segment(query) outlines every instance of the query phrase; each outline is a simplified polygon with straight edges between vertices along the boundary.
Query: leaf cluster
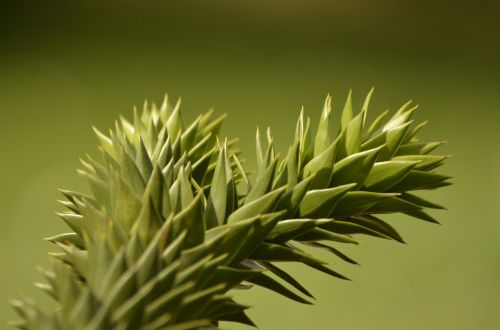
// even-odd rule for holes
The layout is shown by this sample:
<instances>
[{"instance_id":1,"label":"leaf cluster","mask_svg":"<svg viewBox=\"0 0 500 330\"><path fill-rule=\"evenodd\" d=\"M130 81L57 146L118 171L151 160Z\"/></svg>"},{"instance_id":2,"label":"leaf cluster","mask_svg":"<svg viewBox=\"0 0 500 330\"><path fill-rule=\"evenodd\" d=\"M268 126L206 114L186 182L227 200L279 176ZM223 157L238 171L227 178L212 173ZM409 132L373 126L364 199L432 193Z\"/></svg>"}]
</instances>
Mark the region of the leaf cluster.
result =
<instances>
[{"instance_id":1,"label":"leaf cluster","mask_svg":"<svg viewBox=\"0 0 500 330\"><path fill-rule=\"evenodd\" d=\"M302 111L298 119L292 144L284 158L275 152L274 140L269 129L263 139L258 130L256 136L257 169L254 180L250 179L234 140L219 140L218 135L224 116L214 117L211 110L188 124L183 120L179 101L172 107L166 98L161 106L145 104L143 112L135 111L131 122L121 116L107 135L95 129L102 157L99 161L88 155L78 173L89 181L90 195L62 189L66 211L58 214L71 231L47 239L57 246L52 270L41 270L46 282L36 284L57 302L57 309L48 311L27 297L11 302L23 319L12 324L21 329L146 329L151 330L216 329L221 320L254 325L244 311L248 308L231 298L231 290L260 286L298 302L309 304L313 296L297 279L278 266L280 262L295 262L341 279L348 279L322 260L305 251L305 246L328 251L336 258L351 263L357 263L338 249L341 244L358 244L356 233L403 242L402 238L392 226L381 218L382 214L401 213L417 219L438 223L426 210L443 208L416 195L414 191L439 188L450 184L449 177L434 172L448 157L429 154L444 142L420 142L416 135L426 122L414 126L412 117L417 107L407 102L391 116L385 111L372 122L366 122L372 90L358 113L354 111L350 92L335 126L330 95L326 100L317 130L313 134L310 121Z\"/></svg>"}]
</instances>

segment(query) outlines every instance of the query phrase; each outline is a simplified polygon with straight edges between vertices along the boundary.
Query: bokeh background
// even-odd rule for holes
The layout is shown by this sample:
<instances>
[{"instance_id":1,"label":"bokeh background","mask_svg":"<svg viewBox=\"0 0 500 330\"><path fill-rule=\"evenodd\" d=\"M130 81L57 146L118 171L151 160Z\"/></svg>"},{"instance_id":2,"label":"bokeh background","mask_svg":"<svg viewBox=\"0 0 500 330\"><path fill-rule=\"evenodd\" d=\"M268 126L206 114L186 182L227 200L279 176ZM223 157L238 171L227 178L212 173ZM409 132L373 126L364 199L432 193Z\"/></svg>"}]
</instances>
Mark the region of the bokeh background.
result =
<instances>
[{"instance_id":1,"label":"bokeh background","mask_svg":"<svg viewBox=\"0 0 500 330\"><path fill-rule=\"evenodd\" d=\"M398 216L392 218L409 245L362 237L363 245L345 250L361 263L362 267L339 264L336 268L353 279L353 283L334 280L316 272L288 266L318 298L315 306L303 306L258 289L237 293L237 300L256 307L249 312L262 330L291 329L347 330L454 329L500 329L500 107L500 14L494 1L283 1L44 1L4 0L0 6L0 325L15 317L8 304L8 298L26 294L47 301L30 283L40 279L34 265L48 265L47 252L55 249L41 239L64 230L54 211L59 209L57 187L86 190L85 182L75 174L79 157L96 149L96 141L90 129L92 124L104 130L112 126L117 114L131 115L132 105L141 105L145 98L159 102L166 91L173 99L182 96L185 116L191 118L213 106L218 113L229 113L223 134L239 137L249 165L255 165L253 139L256 126L271 126L281 151L286 151L301 104L314 121L318 119L325 96L331 92L338 111L349 88L353 88L357 109L371 86L377 87L370 114L389 108L394 109L410 98L421 105L415 119L432 121L422 137L450 142L440 151L453 156L443 170L456 178L454 186L427 195L450 209L432 213L443 222L442 227ZM227 329L248 329L227 323Z\"/></svg>"}]
</instances>

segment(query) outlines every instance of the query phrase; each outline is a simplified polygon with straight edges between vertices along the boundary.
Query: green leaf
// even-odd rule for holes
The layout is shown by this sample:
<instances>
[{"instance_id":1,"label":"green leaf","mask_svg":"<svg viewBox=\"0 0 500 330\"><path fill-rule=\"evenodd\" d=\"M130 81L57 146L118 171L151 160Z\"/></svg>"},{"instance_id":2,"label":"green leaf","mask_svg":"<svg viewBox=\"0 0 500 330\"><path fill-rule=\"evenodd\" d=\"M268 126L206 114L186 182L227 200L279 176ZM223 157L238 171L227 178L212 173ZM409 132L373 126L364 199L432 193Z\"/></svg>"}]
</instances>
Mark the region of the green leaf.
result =
<instances>
[{"instance_id":1,"label":"green leaf","mask_svg":"<svg viewBox=\"0 0 500 330\"><path fill-rule=\"evenodd\" d=\"M223 114L216 118L206 125L202 125L201 119L200 122L201 132L202 136L209 135L207 134L217 135L219 132L223 122L227 116L227 114Z\"/></svg>"},{"instance_id":2,"label":"green leaf","mask_svg":"<svg viewBox=\"0 0 500 330\"><path fill-rule=\"evenodd\" d=\"M412 131L408 134L407 135L403 141L403 143L416 142L417 142L418 138L416 138L417 133L422 129L428 124L428 121L425 121L415 126Z\"/></svg>"},{"instance_id":3,"label":"green leaf","mask_svg":"<svg viewBox=\"0 0 500 330\"><path fill-rule=\"evenodd\" d=\"M349 192L342 197L341 198L332 212L332 216L337 217L347 217L357 215L365 211L379 202L385 199L392 197L398 196L398 194L390 193L381 193L361 191L352 191L354 192Z\"/></svg>"},{"instance_id":4,"label":"green leaf","mask_svg":"<svg viewBox=\"0 0 500 330\"><path fill-rule=\"evenodd\" d=\"M205 223L203 217L203 209L201 204L202 202L203 192L199 192L189 205L180 212L174 216L173 221L172 219L174 235L175 235L186 230L189 234L186 238L185 243L186 248L192 247L196 246L204 241L205 233Z\"/></svg>"},{"instance_id":5,"label":"green leaf","mask_svg":"<svg viewBox=\"0 0 500 330\"><path fill-rule=\"evenodd\" d=\"M412 211L407 211L403 212L403 213L412 217L436 224L440 224L439 222L423 210L410 210Z\"/></svg>"},{"instance_id":6,"label":"green leaf","mask_svg":"<svg viewBox=\"0 0 500 330\"><path fill-rule=\"evenodd\" d=\"M207 204L206 221L207 228L211 228L225 223L227 204L228 186L226 168L227 148L220 148L219 154L215 171L212 181L210 192Z\"/></svg>"},{"instance_id":7,"label":"green leaf","mask_svg":"<svg viewBox=\"0 0 500 330\"><path fill-rule=\"evenodd\" d=\"M181 254L185 239L187 234L187 230L184 230L184 231L178 234L168 245L162 253L162 258L167 265L172 263L176 260L178 259ZM167 222L163 225L166 226L170 222L168 219Z\"/></svg>"},{"instance_id":8,"label":"green leaf","mask_svg":"<svg viewBox=\"0 0 500 330\"><path fill-rule=\"evenodd\" d=\"M310 230L302 235L295 238L295 240L302 242L306 242L323 241L321 240L329 241L333 241L343 243L358 244L358 242L352 238L347 235L339 234L326 230L319 228L315 228Z\"/></svg>"},{"instance_id":9,"label":"green leaf","mask_svg":"<svg viewBox=\"0 0 500 330\"><path fill-rule=\"evenodd\" d=\"M297 184L299 175L300 159L300 149L299 151L300 146L298 141L295 141L293 145L290 149L287 158L287 166L286 164L287 172L287 183L290 188L295 187Z\"/></svg>"},{"instance_id":10,"label":"green leaf","mask_svg":"<svg viewBox=\"0 0 500 330\"><path fill-rule=\"evenodd\" d=\"M342 112L341 119L341 125L340 127L341 131L342 131L347 128L350 122L351 122L353 118L352 99L352 90L349 90L349 92Z\"/></svg>"},{"instance_id":11,"label":"green leaf","mask_svg":"<svg viewBox=\"0 0 500 330\"><path fill-rule=\"evenodd\" d=\"M214 147L209 143L212 141L214 137L211 133L210 133L206 135L193 146L188 152L188 157L191 159L195 160L199 160L204 155L208 152L210 152L210 148Z\"/></svg>"},{"instance_id":12,"label":"green leaf","mask_svg":"<svg viewBox=\"0 0 500 330\"><path fill-rule=\"evenodd\" d=\"M447 156L423 155L408 155L404 156L398 156L394 158L394 160L413 161L418 162L414 170L429 171L443 164L446 159L450 158Z\"/></svg>"},{"instance_id":13,"label":"green leaf","mask_svg":"<svg viewBox=\"0 0 500 330\"><path fill-rule=\"evenodd\" d=\"M378 202L373 206L366 211L371 214L396 213L401 212L414 211L421 210L421 207L398 197L389 197L389 198L382 200Z\"/></svg>"},{"instance_id":14,"label":"green leaf","mask_svg":"<svg viewBox=\"0 0 500 330\"><path fill-rule=\"evenodd\" d=\"M209 298L217 294L222 293L225 288L225 284L222 283L217 285L200 290L199 290L188 295L183 299L183 307L181 313L177 316L180 320L193 318L198 316L209 303Z\"/></svg>"},{"instance_id":15,"label":"green leaf","mask_svg":"<svg viewBox=\"0 0 500 330\"><path fill-rule=\"evenodd\" d=\"M106 268L101 276L94 275L95 281L95 287L93 291L96 296L100 298L104 297L108 290L117 282L120 277L126 270L125 251L122 247L113 257L111 263L108 263Z\"/></svg>"},{"instance_id":16,"label":"green leaf","mask_svg":"<svg viewBox=\"0 0 500 330\"><path fill-rule=\"evenodd\" d=\"M113 219L115 223L119 225L124 232L129 232L137 219L142 207L142 204L134 189L120 177L116 173L114 181L116 186L113 198L114 202L113 209Z\"/></svg>"},{"instance_id":17,"label":"green leaf","mask_svg":"<svg viewBox=\"0 0 500 330\"><path fill-rule=\"evenodd\" d=\"M187 292L188 292L195 286L195 282L187 282L171 289L148 305L146 309L146 318L151 321L155 319L166 312L174 312L180 306L179 304Z\"/></svg>"},{"instance_id":18,"label":"green leaf","mask_svg":"<svg viewBox=\"0 0 500 330\"><path fill-rule=\"evenodd\" d=\"M321 228L335 233L347 235L358 234L364 234L376 237L383 238L389 238L385 234L381 234L380 232L370 229L358 224L347 221L340 220L336 220L321 226Z\"/></svg>"},{"instance_id":19,"label":"green leaf","mask_svg":"<svg viewBox=\"0 0 500 330\"><path fill-rule=\"evenodd\" d=\"M142 175L145 182L148 182L150 177L152 173L153 166L147 150L146 147L141 139L139 139L139 146L136 158L136 163L138 168Z\"/></svg>"},{"instance_id":20,"label":"green leaf","mask_svg":"<svg viewBox=\"0 0 500 330\"><path fill-rule=\"evenodd\" d=\"M348 156L358 153L361 149L362 137L363 124L365 115L365 111L362 111L350 122L345 131L344 140L344 145L345 155ZM343 156L344 154L340 154Z\"/></svg>"},{"instance_id":21,"label":"green leaf","mask_svg":"<svg viewBox=\"0 0 500 330\"><path fill-rule=\"evenodd\" d=\"M163 223L162 217L158 212L149 196L145 196L145 199L139 216L132 229L132 231L137 231L142 242L149 242L152 238L154 233L160 228Z\"/></svg>"},{"instance_id":22,"label":"green leaf","mask_svg":"<svg viewBox=\"0 0 500 330\"><path fill-rule=\"evenodd\" d=\"M56 213L79 237L83 237L83 233L86 229L86 225L88 225L83 221L83 217L82 215L71 213L66 212L62 213Z\"/></svg>"},{"instance_id":23,"label":"green leaf","mask_svg":"<svg viewBox=\"0 0 500 330\"><path fill-rule=\"evenodd\" d=\"M235 313L224 315L223 314L220 318L221 321L226 321L235 322L247 325L254 327L256 327L255 323L243 312L237 312L239 313Z\"/></svg>"},{"instance_id":24,"label":"green leaf","mask_svg":"<svg viewBox=\"0 0 500 330\"><path fill-rule=\"evenodd\" d=\"M309 246L323 249L335 255L345 261L352 264L359 265L357 262L350 258L346 255L338 250L328 245L322 243L316 242L305 242L303 243Z\"/></svg>"},{"instance_id":25,"label":"green leaf","mask_svg":"<svg viewBox=\"0 0 500 330\"><path fill-rule=\"evenodd\" d=\"M336 153L339 141L339 139L337 139L329 145L323 152L316 156L310 161L306 164L303 170L303 177L313 176L311 184L311 188L315 189L319 189L328 187L332 177L335 158Z\"/></svg>"},{"instance_id":26,"label":"green leaf","mask_svg":"<svg viewBox=\"0 0 500 330\"><path fill-rule=\"evenodd\" d=\"M180 110L181 99L179 98L173 110L166 123L166 124L168 131L169 136L173 137L177 137L179 133L183 130L184 130L184 126Z\"/></svg>"},{"instance_id":27,"label":"green leaf","mask_svg":"<svg viewBox=\"0 0 500 330\"><path fill-rule=\"evenodd\" d=\"M420 206L424 208L441 209L445 209L443 206L433 203L417 196L409 193L404 193L399 196L399 198Z\"/></svg>"},{"instance_id":28,"label":"green leaf","mask_svg":"<svg viewBox=\"0 0 500 330\"><path fill-rule=\"evenodd\" d=\"M393 161L379 162L374 164L365 180L363 188L370 191L383 192L389 189L400 181L417 165L417 161L401 160L391 160Z\"/></svg>"},{"instance_id":29,"label":"green leaf","mask_svg":"<svg viewBox=\"0 0 500 330\"><path fill-rule=\"evenodd\" d=\"M308 177L300 182L296 185L292 189L285 192L280 198L276 208L278 210L286 210L286 213L284 215L285 218L290 218L295 215L300 203L307 192L309 188L310 183L313 177Z\"/></svg>"},{"instance_id":30,"label":"green leaf","mask_svg":"<svg viewBox=\"0 0 500 330\"><path fill-rule=\"evenodd\" d=\"M107 136L101 132L95 127L93 127L93 129L100 143L100 145L105 152L113 158L117 157L116 156L115 151L112 140Z\"/></svg>"},{"instance_id":31,"label":"green leaf","mask_svg":"<svg viewBox=\"0 0 500 330\"><path fill-rule=\"evenodd\" d=\"M199 159L193 164L192 171L192 176L195 181L201 185L204 181L212 158L212 154L211 152L207 152Z\"/></svg>"},{"instance_id":32,"label":"green leaf","mask_svg":"<svg viewBox=\"0 0 500 330\"><path fill-rule=\"evenodd\" d=\"M332 185L337 186L344 185L350 183L357 183L358 188L363 184L379 153L382 147L382 146L376 148L356 153L345 158L335 164L332 179Z\"/></svg>"},{"instance_id":33,"label":"green leaf","mask_svg":"<svg viewBox=\"0 0 500 330\"><path fill-rule=\"evenodd\" d=\"M282 245L271 243L261 243L257 248L251 255L251 258L256 260L263 261L270 261L274 262L279 261L302 262L318 263L320 264L324 262L309 255L299 250L290 248Z\"/></svg>"},{"instance_id":34,"label":"green leaf","mask_svg":"<svg viewBox=\"0 0 500 330\"><path fill-rule=\"evenodd\" d=\"M412 116L415 111L417 110L418 106L414 106L413 108L409 109L408 109L411 103L411 101L409 101L400 108L395 114L385 125L383 129L384 132L390 130L403 124L408 122Z\"/></svg>"},{"instance_id":35,"label":"green leaf","mask_svg":"<svg viewBox=\"0 0 500 330\"><path fill-rule=\"evenodd\" d=\"M385 131L385 147L381 151L378 156L378 160L381 161L389 160L394 156L402 142L408 129L412 122L408 122L399 126L391 128Z\"/></svg>"},{"instance_id":36,"label":"green leaf","mask_svg":"<svg viewBox=\"0 0 500 330\"><path fill-rule=\"evenodd\" d=\"M72 244L80 248L84 248L84 243L81 237L79 236L75 233L65 233L46 238L44 239L53 243L57 243Z\"/></svg>"},{"instance_id":37,"label":"green leaf","mask_svg":"<svg viewBox=\"0 0 500 330\"><path fill-rule=\"evenodd\" d=\"M404 243L403 239L395 229L387 223L380 219L374 216L370 215L356 215L358 216L351 217L345 220L346 221L359 225L372 230L379 233L383 235L391 238L399 242Z\"/></svg>"},{"instance_id":38,"label":"green leaf","mask_svg":"<svg viewBox=\"0 0 500 330\"><path fill-rule=\"evenodd\" d=\"M257 165L258 173L260 173L264 170L265 166L264 155L262 148L260 135L260 131L258 127L257 126L256 135L256 149Z\"/></svg>"},{"instance_id":39,"label":"green leaf","mask_svg":"<svg viewBox=\"0 0 500 330\"><path fill-rule=\"evenodd\" d=\"M111 210L110 204L111 206L110 194L108 185L103 181L99 179L94 176L83 171L79 171L78 173L87 179L89 183L92 194L96 202L99 206L105 210Z\"/></svg>"},{"instance_id":40,"label":"green leaf","mask_svg":"<svg viewBox=\"0 0 500 330\"><path fill-rule=\"evenodd\" d=\"M331 221L332 220L326 219L321 219L317 220L311 219L291 219L287 220L279 221L275 227L271 231L268 235L266 239L273 242L278 243L284 243L295 238L296 237L301 235L318 226L322 225Z\"/></svg>"},{"instance_id":41,"label":"green leaf","mask_svg":"<svg viewBox=\"0 0 500 330\"><path fill-rule=\"evenodd\" d=\"M224 236L222 242L217 250L217 254L221 254L228 253L228 257L226 265L231 265L240 262L249 256L259 245L265 238L276 224L281 213L273 214L258 216L248 219L239 221L233 224L225 225L229 230Z\"/></svg>"},{"instance_id":42,"label":"green leaf","mask_svg":"<svg viewBox=\"0 0 500 330\"><path fill-rule=\"evenodd\" d=\"M208 283L209 286L213 286L217 283L224 283L228 289L232 288L244 281L246 281L251 278L261 273L263 270L255 269L245 269L228 267L224 266L219 266L216 271L214 275Z\"/></svg>"},{"instance_id":43,"label":"green leaf","mask_svg":"<svg viewBox=\"0 0 500 330\"><path fill-rule=\"evenodd\" d=\"M306 265L310 267L320 271L331 276L344 280L346 280L350 281L351 280L347 277L323 265L319 264L310 263L306 263Z\"/></svg>"},{"instance_id":44,"label":"green leaf","mask_svg":"<svg viewBox=\"0 0 500 330\"><path fill-rule=\"evenodd\" d=\"M230 317L234 317L234 316L244 312L244 310L248 309L248 306L241 305L229 298L215 297L211 299L210 304L204 312L203 316L211 319L212 320L222 320L221 318L226 316ZM238 320L233 320L233 322L241 322ZM252 323L248 325L254 325Z\"/></svg>"},{"instance_id":45,"label":"green leaf","mask_svg":"<svg viewBox=\"0 0 500 330\"><path fill-rule=\"evenodd\" d=\"M325 151L329 147L333 141L333 127L331 117L332 107L331 103L332 99L330 95L328 95L325 102L322 114L320 120L314 144L314 155L315 157L319 155Z\"/></svg>"},{"instance_id":46,"label":"green leaf","mask_svg":"<svg viewBox=\"0 0 500 330\"><path fill-rule=\"evenodd\" d=\"M276 168L277 162L277 158L271 162L271 164L264 169L259 174L256 181L251 190L248 194L245 199L245 204L253 201L257 199L270 191L272 184Z\"/></svg>"},{"instance_id":47,"label":"green leaf","mask_svg":"<svg viewBox=\"0 0 500 330\"><path fill-rule=\"evenodd\" d=\"M314 299L314 296L296 280L293 277L283 270L279 268L273 264L268 262L263 262L263 265L271 272L278 277L285 281L304 294L309 297Z\"/></svg>"},{"instance_id":48,"label":"green leaf","mask_svg":"<svg viewBox=\"0 0 500 330\"><path fill-rule=\"evenodd\" d=\"M390 189L390 191L399 192L403 192L412 190L425 189L431 189L437 184L443 183L452 177L439 174L432 172L428 172L415 170L411 170L406 177L397 184Z\"/></svg>"},{"instance_id":49,"label":"green leaf","mask_svg":"<svg viewBox=\"0 0 500 330\"><path fill-rule=\"evenodd\" d=\"M199 122L202 116L198 116L181 134L181 150L184 152L189 152L192 146L195 141L197 131Z\"/></svg>"},{"instance_id":50,"label":"green leaf","mask_svg":"<svg viewBox=\"0 0 500 330\"><path fill-rule=\"evenodd\" d=\"M317 190L312 190L307 192L300 204L299 213L301 217L310 218L318 218L322 217L325 218L329 217L340 198L346 194L350 190L356 186L356 183L352 183L332 188Z\"/></svg>"},{"instance_id":51,"label":"green leaf","mask_svg":"<svg viewBox=\"0 0 500 330\"><path fill-rule=\"evenodd\" d=\"M446 143L446 141L441 141L441 142L419 143L414 143L404 144L400 146L396 153L396 156L413 155L423 155L427 154L431 152L440 146Z\"/></svg>"},{"instance_id":52,"label":"green leaf","mask_svg":"<svg viewBox=\"0 0 500 330\"><path fill-rule=\"evenodd\" d=\"M255 276L248 280L249 282L267 289L271 290L288 298L295 301L305 304L312 304L308 301L287 288L277 281L270 277L262 273Z\"/></svg>"},{"instance_id":53,"label":"green leaf","mask_svg":"<svg viewBox=\"0 0 500 330\"><path fill-rule=\"evenodd\" d=\"M142 194L144 191L146 186L146 182L141 172L134 161L128 153L122 148L121 151L121 176L128 182L130 182L130 185L138 195Z\"/></svg>"},{"instance_id":54,"label":"green leaf","mask_svg":"<svg viewBox=\"0 0 500 330\"><path fill-rule=\"evenodd\" d=\"M378 116L373 122L367 131L367 132L366 136L369 137L373 135L381 126L383 123L383 121L390 111L387 109Z\"/></svg>"},{"instance_id":55,"label":"green leaf","mask_svg":"<svg viewBox=\"0 0 500 330\"><path fill-rule=\"evenodd\" d=\"M229 224L233 223L259 215L267 213L274 211L274 207L279 199L285 191L287 187L283 187L274 190L251 202L245 204L230 215L227 221Z\"/></svg>"},{"instance_id":56,"label":"green leaf","mask_svg":"<svg viewBox=\"0 0 500 330\"><path fill-rule=\"evenodd\" d=\"M364 126L366 122L366 118L370 102L374 91L374 87L373 86L367 94L364 101L361 111L363 114L363 126Z\"/></svg>"},{"instance_id":57,"label":"green leaf","mask_svg":"<svg viewBox=\"0 0 500 330\"><path fill-rule=\"evenodd\" d=\"M248 194L248 192L252 189L252 185L249 180L245 171L240 161L236 155L234 154L232 155L236 165L238 172L242 179L242 183L246 189L246 193Z\"/></svg>"}]
</instances>

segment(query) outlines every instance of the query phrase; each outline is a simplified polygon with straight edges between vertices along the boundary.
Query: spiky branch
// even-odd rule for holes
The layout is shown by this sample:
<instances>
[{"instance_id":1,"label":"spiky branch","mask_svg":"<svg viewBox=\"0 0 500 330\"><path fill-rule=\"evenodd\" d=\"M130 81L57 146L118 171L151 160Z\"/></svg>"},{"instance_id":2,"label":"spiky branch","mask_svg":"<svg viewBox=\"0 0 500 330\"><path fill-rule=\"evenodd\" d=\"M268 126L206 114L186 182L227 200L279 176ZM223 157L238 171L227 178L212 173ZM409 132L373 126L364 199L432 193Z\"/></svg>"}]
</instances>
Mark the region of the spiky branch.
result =
<instances>
[{"instance_id":1,"label":"spiky branch","mask_svg":"<svg viewBox=\"0 0 500 330\"><path fill-rule=\"evenodd\" d=\"M350 263L356 263L336 248L339 243L357 244L353 234L363 234L404 242L398 232L378 215L389 213L402 213L425 221L436 222L424 209L442 207L412 194L416 190L437 188L449 185L449 178L433 171L446 160L446 156L429 155L443 142L421 143L416 136L425 123L413 126L411 118L416 108L407 102L387 121L388 111L384 112L369 125L366 120L371 91L358 114L354 114L350 92L341 114L337 130L334 126L331 98L327 97L317 131L312 135L309 119L300 114L293 143L283 160L275 152L269 129L263 144L258 130L256 140L258 166L255 180L250 181L232 141L217 139L223 116L213 119L210 111L186 126L180 113L180 101L172 108L166 98L161 107L145 105L141 114L135 111L132 123L121 117L107 135L96 130L102 156L101 162L88 156L79 172L90 184L90 195L63 190L66 200L61 203L69 210L59 215L72 231L48 239L59 247L52 270L41 270L47 282L36 284L56 300L57 308L49 312L28 298L12 301L23 320L12 324L21 329L216 329L219 321L231 321L254 325L245 313L246 307L231 298L228 291L252 284L263 287L302 303L308 303L312 296L299 281L277 266L282 261L297 262L335 277L347 279L314 256L302 250L301 246L323 249Z\"/></svg>"}]
</instances>

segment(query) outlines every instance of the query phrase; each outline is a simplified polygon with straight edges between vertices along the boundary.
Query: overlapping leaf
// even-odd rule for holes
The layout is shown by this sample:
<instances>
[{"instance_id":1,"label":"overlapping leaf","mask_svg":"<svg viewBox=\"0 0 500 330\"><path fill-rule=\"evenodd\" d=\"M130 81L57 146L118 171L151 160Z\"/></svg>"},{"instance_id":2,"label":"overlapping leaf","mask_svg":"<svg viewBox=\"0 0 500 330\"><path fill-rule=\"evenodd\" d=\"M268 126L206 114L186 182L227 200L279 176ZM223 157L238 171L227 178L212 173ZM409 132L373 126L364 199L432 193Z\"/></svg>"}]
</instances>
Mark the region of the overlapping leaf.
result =
<instances>
[{"instance_id":1,"label":"overlapping leaf","mask_svg":"<svg viewBox=\"0 0 500 330\"><path fill-rule=\"evenodd\" d=\"M274 140L268 128L264 142L257 131L256 144L258 167L254 181L250 180L234 146L236 140L218 140L218 134L224 116L213 119L211 110L188 124L184 123L179 100L173 108L166 98L161 106L145 104L143 112L135 111L132 122L120 117L113 130L106 134L96 129L102 161L87 157L79 173L88 180L91 194L87 195L64 190L66 211L59 214L71 231L48 238L60 248L54 257L53 271L41 270L46 282L36 284L57 301L58 308L49 312L27 297L12 302L22 319L13 326L22 329L216 329L222 320L254 325L245 313L247 307L231 298L229 291L256 285L302 303L310 303L311 294L301 282L276 264L283 262L296 262L337 278L348 279L310 253L315 249L326 250L345 262L357 263L338 249L337 245L359 243L354 235L361 234L403 242L403 238L391 225L380 218L385 213L399 213L430 222L438 222L425 210L443 208L416 195L413 190L434 189L448 185L450 177L434 172L448 157L429 154L443 142L420 142L416 135L426 124L413 125L412 117L416 109L407 102L386 122L387 110L368 125L367 114L373 89L365 99L360 111L356 112L350 92L336 126L330 95L326 100L317 131L313 135L309 118L301 111L292 145L284 160L275 153Z\"/></svg>"}]
</instances>

